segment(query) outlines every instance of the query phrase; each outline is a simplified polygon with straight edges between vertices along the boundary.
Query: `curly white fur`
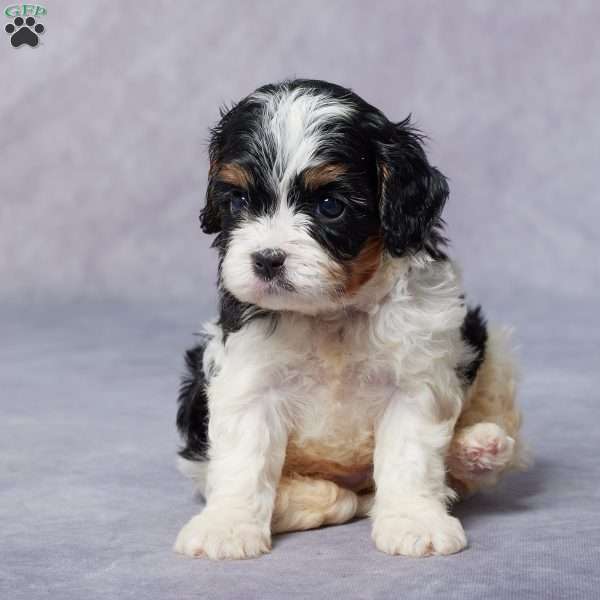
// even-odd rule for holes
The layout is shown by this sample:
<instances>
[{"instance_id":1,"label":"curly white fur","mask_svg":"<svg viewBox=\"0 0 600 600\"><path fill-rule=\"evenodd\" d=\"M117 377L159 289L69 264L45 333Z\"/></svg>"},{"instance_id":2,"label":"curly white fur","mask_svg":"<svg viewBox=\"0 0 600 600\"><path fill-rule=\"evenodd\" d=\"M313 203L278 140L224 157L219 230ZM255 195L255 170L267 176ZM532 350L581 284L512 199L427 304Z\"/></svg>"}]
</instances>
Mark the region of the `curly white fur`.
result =
<instances>
[{"instance_id":1,"label":"curly white fur","mask_svg":"<svg viewBox=\"0 0 600 600\"><path fill-rule=\"evenodd\" d=\"M212 337L204 357L215 365L217 372L208 385L210 460L196 467L196 476L207 499L206 509L183 528L175 546L181 553L219 558L254 557L270 549L270 533L342 522L371 510L374 543L383 552L416 556L457 552L467 544L460 522L447 514L447 502L456 495L446 482L446 461L453 477L471 491L486 480L477 469L469 470L463 457L470 456L488 465L491 477L519 462L514 453L518 432L518 414L514 406L514 375L501 344L494 337L484 364L468 396L456 368L469 359L470 350L461 338L460 329L466 314L459 275L451 262L437 262L420 255L401 259L385 258L376 276L361 290L352 307L321 317L282 312L274 332L259 318L230 336L225 347L215 325L206 326ZM292 457L296 463L326 456L328 463L350 468L364 462L372 464L376 495L347 490L333 482L298 476L286 468ZM476 425L493 421L497 427ZM456 452L446 460L449 448ZM461 430L454 431L459 418Z\"/></svg>"}]
</instances>

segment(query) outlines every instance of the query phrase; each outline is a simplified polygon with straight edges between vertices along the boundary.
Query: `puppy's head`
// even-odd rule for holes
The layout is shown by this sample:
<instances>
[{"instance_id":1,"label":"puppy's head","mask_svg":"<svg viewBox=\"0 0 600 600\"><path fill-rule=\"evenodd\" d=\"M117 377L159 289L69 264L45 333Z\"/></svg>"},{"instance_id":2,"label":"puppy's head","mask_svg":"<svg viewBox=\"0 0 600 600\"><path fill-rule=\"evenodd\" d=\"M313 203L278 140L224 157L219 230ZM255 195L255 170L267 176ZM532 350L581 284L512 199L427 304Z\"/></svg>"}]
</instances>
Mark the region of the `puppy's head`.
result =
<instances>
[{"instance_id":1,"label":"puppy's head","mask_svg":"<svg viewBox=\"0 0 600 600\"><path fill-rule=\"evenodd\" d=\"M224 114L212 134L210 149L210 170L206 205L201 214L202 229L207 233L218 233L215 244L219 249L221 283L237 300L271 310L288 310L313 314L349 305L380 268L384 254L398 257L424 249L434 254L440 237L436 230L448 191L444 176L427 162L419 136L411 129L408 119L396 125L348 89L320 81L298 80L262 87Z\"/></svg>"}]
</instances>

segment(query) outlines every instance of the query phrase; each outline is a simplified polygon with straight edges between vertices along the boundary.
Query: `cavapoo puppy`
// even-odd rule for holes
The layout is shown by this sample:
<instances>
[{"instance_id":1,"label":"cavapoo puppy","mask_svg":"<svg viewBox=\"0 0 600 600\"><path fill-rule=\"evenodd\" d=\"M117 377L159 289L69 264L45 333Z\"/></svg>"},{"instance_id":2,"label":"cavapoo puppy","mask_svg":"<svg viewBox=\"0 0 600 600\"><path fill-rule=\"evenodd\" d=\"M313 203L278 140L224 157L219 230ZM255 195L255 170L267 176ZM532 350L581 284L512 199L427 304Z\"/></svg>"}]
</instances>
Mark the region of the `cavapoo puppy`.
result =
<instances>
[{"instance_id":1,"label":"cavapoo puppy","mask_svg":"<svg viewBox=\"0 0 600 600\"><path fill-rule=\"evenodd\" d=\"M457 267L445 253L441 214L449 193L446 179L426 158L421 137L407 119L396 124L348 89L322 81L295 80L261 87L225 113L211 134L208 194L200 218L203 232L214 235L219 257L219 318L206 325L199 345L186 353L188 372L181 389L177 424L186 444L180 454L182 471L194 478L207 506L183 527L174 546L179 553L216 559L255 557L270 550L272 534L342 523L361 516L371 516L373 542L382 552L412 556L456 553L468 544L461 523L447 511L451 500L496 482L501 474L521 464L518 411L515 405L515 375L504 332L489 330L479 308L468 308Z\"/></svg>"}]
</instances>

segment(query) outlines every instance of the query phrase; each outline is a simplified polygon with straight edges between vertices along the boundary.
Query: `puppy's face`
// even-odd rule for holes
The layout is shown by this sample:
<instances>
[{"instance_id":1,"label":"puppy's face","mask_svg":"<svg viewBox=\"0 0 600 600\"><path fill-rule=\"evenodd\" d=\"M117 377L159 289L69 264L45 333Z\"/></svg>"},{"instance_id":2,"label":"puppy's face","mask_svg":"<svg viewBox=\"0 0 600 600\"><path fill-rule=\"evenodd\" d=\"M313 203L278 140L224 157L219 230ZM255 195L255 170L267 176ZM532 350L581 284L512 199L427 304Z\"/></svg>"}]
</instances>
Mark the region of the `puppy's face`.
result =
<instances>
[{"instance_id":1,"label":"puppy's face","mask_svg":"<svg viewBox=\"0 0 600 600\"><path fill-rule=\"evenodd\" d=\"M200 218L205 232L219 234L215 242L220 251L220 282L237 300L274 311L285 310L316 314L352 304L360 289L375 276L385 252L395 257L424 248L435 252L435 227L448 191L443 177L428 164L418 138L406 122L395 125L349 90L323 82L300 80L261 88L225 114L213 133L210 150L211 165L206 205Z\"/></svg>"}]
</instances>

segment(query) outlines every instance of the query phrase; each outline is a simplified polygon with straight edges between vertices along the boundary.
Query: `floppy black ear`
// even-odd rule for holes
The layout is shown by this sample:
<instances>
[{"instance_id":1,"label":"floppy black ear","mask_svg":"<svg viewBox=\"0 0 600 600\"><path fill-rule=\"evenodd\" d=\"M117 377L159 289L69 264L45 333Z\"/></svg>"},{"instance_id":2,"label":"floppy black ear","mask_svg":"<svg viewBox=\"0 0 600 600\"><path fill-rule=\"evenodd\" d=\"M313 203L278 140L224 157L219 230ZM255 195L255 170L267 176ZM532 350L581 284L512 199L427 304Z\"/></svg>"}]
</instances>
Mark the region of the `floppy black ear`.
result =
<instances>
[{"instance_id":1,"label":"floppy black ear","mask_svg":"<svg viewBox=\"0 0 600 600\"><path fill-rule=\"evenodd\" d=\"M213 234L221 232L221 214L218 206L214 199L212 177L209 176L209 181L206 194L206 200L205 205L201 211L199 218L202 231L207 234Z\"/></svg>"},{"instance_id":2,"label":"floppy black ear","mask_svg":"<svg viewBox=\"0 0 600 600\"><path fill-rule=\"evenodd\" d=\"M385 134L376 143L378 150L379 192L379 208L383 239L386 249L394 256L400 256L426 248L435 249L436 244L444 241L442 237L435 229L441 225L441 213L449 193L446 179L440 171L430 165L423 149L421 136L411 127L409 118L397 124L386 123Z\"/></svg>"},{"instance_id":3,"label":"floppy black ear","mask_svg":"<svg viewBox=\"0 0 600 600\"><path fill-rule=\"evenodd\" d=\"M222 158L224 141L227 137L225 130L237 105L234 105L230 108L224 106L219 109L219 113L220 117L218 123L210 130L209 143L209 159L210 163L208 184L206 194L205 204L200 213L199 219L202 231L207 234L213 234L218 233L222 230L221 219L221 213L218 205L214 197L214 182L215 176Z\"/></svg>"}]
</instances>

